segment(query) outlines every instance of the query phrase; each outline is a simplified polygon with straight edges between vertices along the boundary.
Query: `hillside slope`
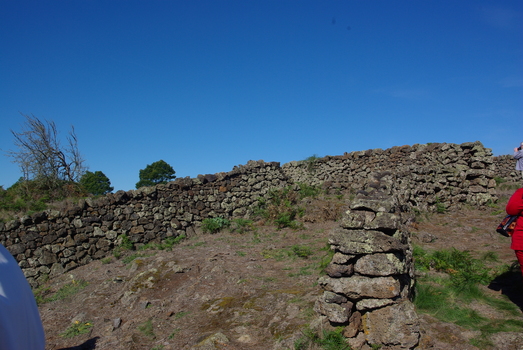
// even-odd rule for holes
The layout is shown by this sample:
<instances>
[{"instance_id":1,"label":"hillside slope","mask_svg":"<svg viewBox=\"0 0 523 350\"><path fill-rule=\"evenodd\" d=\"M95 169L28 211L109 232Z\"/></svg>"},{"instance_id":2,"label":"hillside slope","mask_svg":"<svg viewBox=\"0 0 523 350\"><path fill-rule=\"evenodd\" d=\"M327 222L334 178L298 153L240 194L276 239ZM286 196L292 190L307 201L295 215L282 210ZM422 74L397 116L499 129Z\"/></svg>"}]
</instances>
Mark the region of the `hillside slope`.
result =
<instances>
[{"instance_id":1,"label":"hillside slope","mask_svg":"<svg viewBox=\"0 0 523 350\"><path fill-rule=\"evenodd\" d=\"M303 336L303 329L316 322L317 316L313 309L314 303L322 291L316 282L331 255L326 246L329 231L337 226L337 222L309 219L300 230L281 229L260 224L244 234L223 232L192 237L168 250L125 251L119 258L112 257L90 263L51 280L36 292L40 299L50 298L61 292L64 299L40 303L40 309L47 337L47 349L238 349L266 350L271 349L294 349L294 341ZM477 257L483 252L494 252L499 258L498 264L510 264L516 259L509 247L509 240L495 233L494 229L500 219L508 193L500 193L501 200L494 208L468 209L457 212L420 216L411 229L414 243L430 250L453 247L462 250L469 250ZM421 315L423 332L420 348L431 349L477 349L468 342L478 333L450 324L446 324L426 315ZM523 311L523 280L517 275L510 280L500 279L484 289L494 296L504 294ZM494 342L497 349L520 349L523 344L523 329L521 333L498 333ZM497 310L481 304L477 312L488 317L503 317ZM85 328L87 332L68 338L60 335L68 329L74 334ZM317 206L318 202L310 202L310 208Z\"/></svg>"}]
</instances>

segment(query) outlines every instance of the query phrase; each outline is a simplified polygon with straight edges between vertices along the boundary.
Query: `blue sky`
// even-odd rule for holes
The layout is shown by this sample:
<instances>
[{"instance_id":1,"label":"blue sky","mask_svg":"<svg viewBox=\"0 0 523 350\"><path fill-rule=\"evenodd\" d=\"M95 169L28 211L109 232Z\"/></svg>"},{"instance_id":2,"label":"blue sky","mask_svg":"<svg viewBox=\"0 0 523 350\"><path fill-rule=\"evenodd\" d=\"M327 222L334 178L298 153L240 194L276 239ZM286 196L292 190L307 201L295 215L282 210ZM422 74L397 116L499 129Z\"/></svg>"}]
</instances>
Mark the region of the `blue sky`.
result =
<instances>
[{"instance_id":1,"label":"blue sky","mask_svg":"<svg viewBox=\"0 0 523 350\"><path fill-rule=\"evenodd\" d=\"M523 108L523 1L379 0L259 0L201 1L133 0L0 0L0 184L7 188L21 176L20 170L4 152L16 150L11 130L22 131L23 113L54 121L64 137L73 124L89 171L103 171L117 190L132 190L139 179L139 170L162 158L174 168L178 177L227 171L252 159L285 163L313 156L340 155L346 152L430 142L460 143L479 140L497 155L510 153L523 139L521 124Z\"/></svg>"}]
</instances>

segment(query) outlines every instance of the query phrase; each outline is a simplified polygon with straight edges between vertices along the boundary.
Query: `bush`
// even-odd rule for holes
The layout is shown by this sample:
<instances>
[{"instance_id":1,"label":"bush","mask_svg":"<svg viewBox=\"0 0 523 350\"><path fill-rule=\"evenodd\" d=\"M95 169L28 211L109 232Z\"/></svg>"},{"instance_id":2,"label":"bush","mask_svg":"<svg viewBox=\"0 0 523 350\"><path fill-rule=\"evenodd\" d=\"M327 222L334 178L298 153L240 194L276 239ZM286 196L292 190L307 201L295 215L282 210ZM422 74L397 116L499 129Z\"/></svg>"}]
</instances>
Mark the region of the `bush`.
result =
<instances>
[{"instance_id":1,"label":"bush","mask_svg":"<svg viewBox=\"0 0 523 350\"><path fill-rule=\"evenodd\" d=\"M295 228L299 227L299 223L295 221L296 216L303 214L303 209L296 206L299 195L297 191L294 191L289 185L288 187L270 190L266 198L259 199L258 205L257 214L277 225L279 229L287 227Z\"/></svg>"},{"instance_id":2,"label":"bush","mask_svg":"<svg viewBox=\"0 0 523 350\"><path fill-rule=\"evenodd\" d=\"M231 227L231 232L237 232L241 234L251 230L253 228L253 224L252 220L249 220L241 218L237 218L232 220Z\"/></svg>"},{"instance_id":3,"label":"bush","mask_svg":"<svg viewBox=\"0 0 523 350\"><path fill-rule=\"evenodd\" d=\"M216 217L214 218L207 218L202 221L202 231L205 232L213 234L218 232L225 228L229 227L231 222L227 219L220 217Z\"/></svg>"},{"instance_id":4,"label":"bush","mask_svg":"<svg viewBox=\"0 0 523 350\"><path fill-rule=\"evenodd\" d=\"M414 247L414 256L417 269L426 271L432 269L441 272L449 273L453 286L454 285L458 288L469 288L466 286L477 283L484 284L489 283L492 277L492 271L487 268L483 260L473 258L468 251L460 251L454 248L448 249L444 249L430 253L425 251L419 247Z\"/></svg>"},{"instance_id":5,"label":"bush","mask_svg":"<svg viewBox=\"0 0 523 350\"><path fill-rule=\"evenodd\" d=\"M299 198L302 199L308 197L316 198L321 192L321 189L317 186L312 185L308 185L304 183L298 183L299 189L300 187L299 194Z\"/></svg>"},{"instance_id":6,"label":"bush","mask_svg":"<svg viewBox=\"0 0 523 350\"><path fill-rule=\"evenodd\" d=\"M293 245L291 248L294 254L299 257L302 258L306 259L313 254L313 251L308 247L307 246Z\"/></svg>"},{"instance_id":7,"label":"bush","mask_svg":"<svg viewBox=\"0 0 523 350\"><path fill-rule=\"evenodd\" d=\"M133 250L135 249L134 244L125 233L120 236L121 242L118 246L122 249L129 250Z\"/></svg>"}]
</instances>

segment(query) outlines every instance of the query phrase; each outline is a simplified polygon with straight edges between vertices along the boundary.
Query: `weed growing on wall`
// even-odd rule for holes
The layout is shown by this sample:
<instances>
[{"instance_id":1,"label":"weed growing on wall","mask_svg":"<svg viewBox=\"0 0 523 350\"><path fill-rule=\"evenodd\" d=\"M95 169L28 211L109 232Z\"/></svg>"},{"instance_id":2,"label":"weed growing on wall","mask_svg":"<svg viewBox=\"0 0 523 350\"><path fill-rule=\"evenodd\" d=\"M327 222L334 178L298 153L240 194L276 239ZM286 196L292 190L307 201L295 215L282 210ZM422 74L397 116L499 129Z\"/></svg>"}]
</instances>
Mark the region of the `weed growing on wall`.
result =
<instances>
[{"instance_id":1,"label":"weed growing on wall","mask_svg":"<svg viewBox=\"0 0 523 350\"><path fill-rule=\"evenodd\" d=\"M308 157L304 160L300 162L305 165L305 167L309 173L313 174L316 170L317 163L318 159L320 159L318 155L314 154L314 155Z\"/></svg>"},{"instance_id":2,"label":"weed growing on wall","mask_svg":"<svg viewBox=\"0 0 523 350\"><path fill-rule=\"evenodd\" d=\"M135 249L134 244L125 233L120 236L120 242L119 247L122 249L129 250L133 250Z\"/></svg>"}]
</instances>

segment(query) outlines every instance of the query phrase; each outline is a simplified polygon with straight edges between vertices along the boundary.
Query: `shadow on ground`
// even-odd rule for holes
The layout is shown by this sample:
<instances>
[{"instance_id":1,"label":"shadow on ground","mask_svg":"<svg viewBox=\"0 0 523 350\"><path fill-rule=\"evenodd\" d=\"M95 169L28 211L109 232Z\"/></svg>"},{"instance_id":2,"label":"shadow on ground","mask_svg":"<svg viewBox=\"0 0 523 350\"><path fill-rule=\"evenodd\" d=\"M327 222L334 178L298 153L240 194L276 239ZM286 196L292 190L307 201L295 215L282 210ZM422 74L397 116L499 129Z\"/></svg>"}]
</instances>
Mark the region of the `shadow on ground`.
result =
<instances>
[{"instance_id":1,"label":"shadow on ground","mask_svg":"<svg viewBox=\"0 0 523 350\"><path fill-rule=\"evenodd\" d=\"M511 267L509 271L502 274L497 277L489 284L488 288L496 291L500 291L504 295L505 295L516 305L523 311L523 277L518 263L514 262Z\"/></svg>"},{"instance_id":2,"label":"shadow on ground","mask_svg":"<svg viewBox=\"0 0 523 350\"><path fill-rule=\"evenodd\" d=\"M58 349L61 350L92 350L96 348L96 343L99 338L100 337L94 337L77 346L64 348Z\"/></svg>"}]
</instances>

